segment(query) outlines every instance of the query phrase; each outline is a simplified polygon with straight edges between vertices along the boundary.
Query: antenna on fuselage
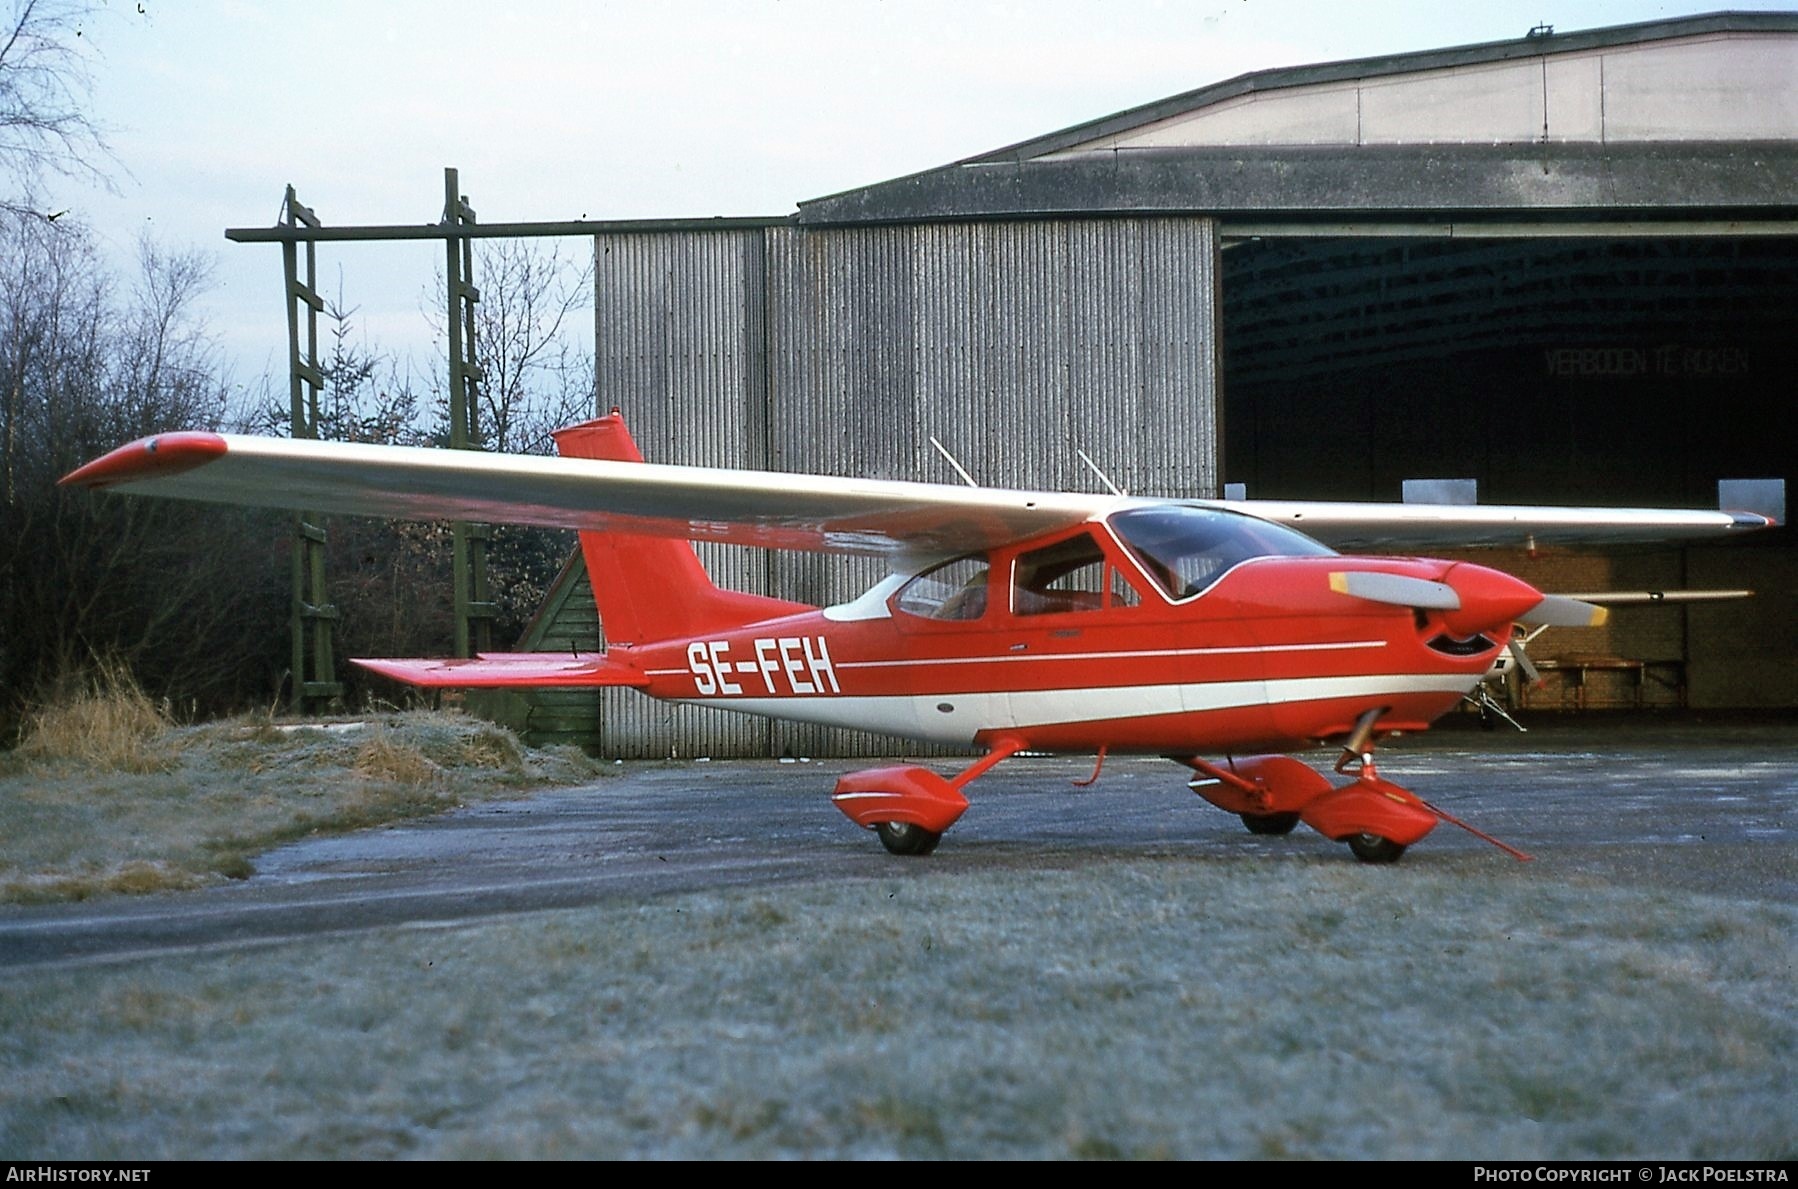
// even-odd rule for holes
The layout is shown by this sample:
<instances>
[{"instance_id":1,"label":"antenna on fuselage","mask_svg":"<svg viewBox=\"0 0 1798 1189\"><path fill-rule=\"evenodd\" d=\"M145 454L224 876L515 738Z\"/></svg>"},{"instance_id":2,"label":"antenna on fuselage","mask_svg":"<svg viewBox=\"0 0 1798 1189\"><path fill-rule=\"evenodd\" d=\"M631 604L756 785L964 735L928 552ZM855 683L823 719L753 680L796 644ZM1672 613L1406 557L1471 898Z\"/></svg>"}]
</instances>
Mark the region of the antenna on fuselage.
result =
<instances>
[{"instance_id":1,"label":"antenna on fuselage","mask_svg":"<svg viewBox=\"0 0 1798 1189\"><path fill-rule=\"evenodd\" d=\"M1076 452L1079 457L1098 477L1115 496L1125 496L1127 493L1120 489L1084 450L1076 447Z\"/></svg>"},{"instance_id":2,"label":"antenna on fuselage","mask_svg":"<svg viewBox=\"0 0 1798 1189\"><path fill-rule=\"evenodd\" d=\"M979 488L979 484L946 447L934 436L928 438L931 444L949 463L953 468L969 486Z\"/></svg>"}]
</instances>

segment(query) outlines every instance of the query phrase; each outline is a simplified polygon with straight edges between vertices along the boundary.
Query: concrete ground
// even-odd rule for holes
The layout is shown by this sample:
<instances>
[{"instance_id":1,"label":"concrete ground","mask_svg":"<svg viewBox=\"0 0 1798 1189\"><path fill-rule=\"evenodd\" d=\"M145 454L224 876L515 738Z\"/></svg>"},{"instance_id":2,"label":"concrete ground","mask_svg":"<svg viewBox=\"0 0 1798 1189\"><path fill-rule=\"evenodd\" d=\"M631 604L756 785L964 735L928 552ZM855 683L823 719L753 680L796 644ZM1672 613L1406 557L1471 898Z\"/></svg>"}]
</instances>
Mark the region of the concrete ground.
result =
<instances>
[{"instance_id":1,"label":"concrete ground","mask_svg":"<svg viewBox=\"0 0 1798 1189\"><path fill-rule=\"evenodd\" d=\"M611 778L364 834L296 843L261 857L251 880L198 892L0 910L0 969L119 962L157 953L225 950L406 924L437 925L545 909L706 889L757 888L849 877L928 879L937 871L1100 867L1113 858L1149 855L1252 856L1271 862L1354 862L1347 849L1301 827L1288 838L1258 838L1187 791L1184 770L1152 758L1113 758L1095 787L1074 787L1092 771L1090 757L1011 759L969 787L972 807L927 859L895 858L837 813L827 798L836 777L869 761L704 762L619 765ZM1786 905L1798 901L1798 720L1585 716L1533 722L1528 734L1483 731L1461 718L1425 735L1388 741L1378 753L1382 773L1471 824L1533 855L1532 875L1547 881L1681 888ZM1402 869L1473 870L1516 861L1471 835L1444 824L1404 856ZM1324 770L1334 757L1321 752L1303 757ZM1385 879L1384 868L1366 867L1366 879ZM954 761L931 762L947 774Z\"/></svg>"}]
</instances>

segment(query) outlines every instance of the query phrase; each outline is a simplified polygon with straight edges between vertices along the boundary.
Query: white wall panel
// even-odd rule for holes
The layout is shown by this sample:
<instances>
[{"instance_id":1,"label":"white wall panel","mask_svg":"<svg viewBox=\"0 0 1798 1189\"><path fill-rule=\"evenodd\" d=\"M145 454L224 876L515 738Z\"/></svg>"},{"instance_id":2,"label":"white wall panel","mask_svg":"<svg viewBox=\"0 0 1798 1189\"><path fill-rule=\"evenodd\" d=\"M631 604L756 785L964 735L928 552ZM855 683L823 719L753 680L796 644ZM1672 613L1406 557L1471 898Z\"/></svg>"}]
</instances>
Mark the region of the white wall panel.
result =
<instances>
[{"instance_id":1,"label":"white wall panel","mask_svg":"<svg viewBox=\"0 0 1798 1189\"><path fill-rule=\"evenodd\" d=\"M1304 84L1238 95L1044 156L1062 158L1126 149L1220 146L1684 141L1691 140L1790 140L1798 137L1798 37L1782 33L1723 33L1364 78Z\"/></svg>"}]
</instances>

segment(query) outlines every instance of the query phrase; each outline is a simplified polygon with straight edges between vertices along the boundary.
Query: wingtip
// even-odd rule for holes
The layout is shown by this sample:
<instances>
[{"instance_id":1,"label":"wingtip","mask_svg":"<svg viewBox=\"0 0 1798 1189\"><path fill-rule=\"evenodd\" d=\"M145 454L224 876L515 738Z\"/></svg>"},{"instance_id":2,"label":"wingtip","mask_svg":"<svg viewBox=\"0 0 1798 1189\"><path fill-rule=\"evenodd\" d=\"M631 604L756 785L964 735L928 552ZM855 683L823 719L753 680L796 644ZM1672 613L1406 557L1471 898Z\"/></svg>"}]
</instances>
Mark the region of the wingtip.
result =
<instances>
[{"instance_id":1,"label":"wingtip","mask_svg":"<svg viewBox=\"0 0 1798 1189\"><path fill-rule=\"evenodd\" d=\"M78 468L59 480L59 486L99 488L157 477L165 477L194 469L225 455L228 449L226 439L219 434L195 431L183 431L156 435L124 445Z\"/></svg>"},{"instance_id":2,"label":"wingtip","mask_svg":"<svg viewBox=\"0 0 1798 1189\"><path fill-rule=\"evenodd\" d=\"M1781 527L1786 521L1786 486L1784 478L1762 478L1758 479L1724 479L1718 481L1718 507L1732 517L1734 528L1752 530Z\"/></svg>"}]
</instances>

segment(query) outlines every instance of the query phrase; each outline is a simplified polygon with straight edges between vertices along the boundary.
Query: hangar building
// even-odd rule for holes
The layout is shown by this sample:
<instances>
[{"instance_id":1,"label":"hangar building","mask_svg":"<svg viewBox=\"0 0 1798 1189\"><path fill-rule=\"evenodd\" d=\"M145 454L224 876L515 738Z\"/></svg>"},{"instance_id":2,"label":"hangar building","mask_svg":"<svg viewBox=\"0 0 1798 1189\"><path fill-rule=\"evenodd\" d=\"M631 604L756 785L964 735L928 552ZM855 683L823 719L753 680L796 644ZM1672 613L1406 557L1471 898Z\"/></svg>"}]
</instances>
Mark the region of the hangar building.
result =
<instances>
[{"instance_id":1,"label":"hangar building","mask_svg":"<svg viewBox=\"0 0 1798 1189\"><path fill-rule=\"evenodd\" d=\"M985 484L1092 489L1079 447L1133 495L1210 496L1242 483L1250 496L1396 500L1406 478L1476 479L1481 501L1714 506L1718 479L1793 475L1798 446L1798 14L1718 14L1249 74L918 174L803 203L792 217L626 229L596 237L598 401L620 405L650 460L955 482L928 440L935 435ZM1747 544L1602 555L1484 555L1551 591L1753 586L1753 601L1615 614L1610 627L1545 635L1531 654L1565 662L1536 704L1798 707L1798 553L1786 528ZM620 756L916 753L919 746L648 701L628 691L547 694L507 715L539 737L571 737ZM822 603L849 598L881 575L870 563L747 551L706 556L722 584ZM584 576L568 572L525 644L597 643Z\"/></svg>"}]
</instances>

